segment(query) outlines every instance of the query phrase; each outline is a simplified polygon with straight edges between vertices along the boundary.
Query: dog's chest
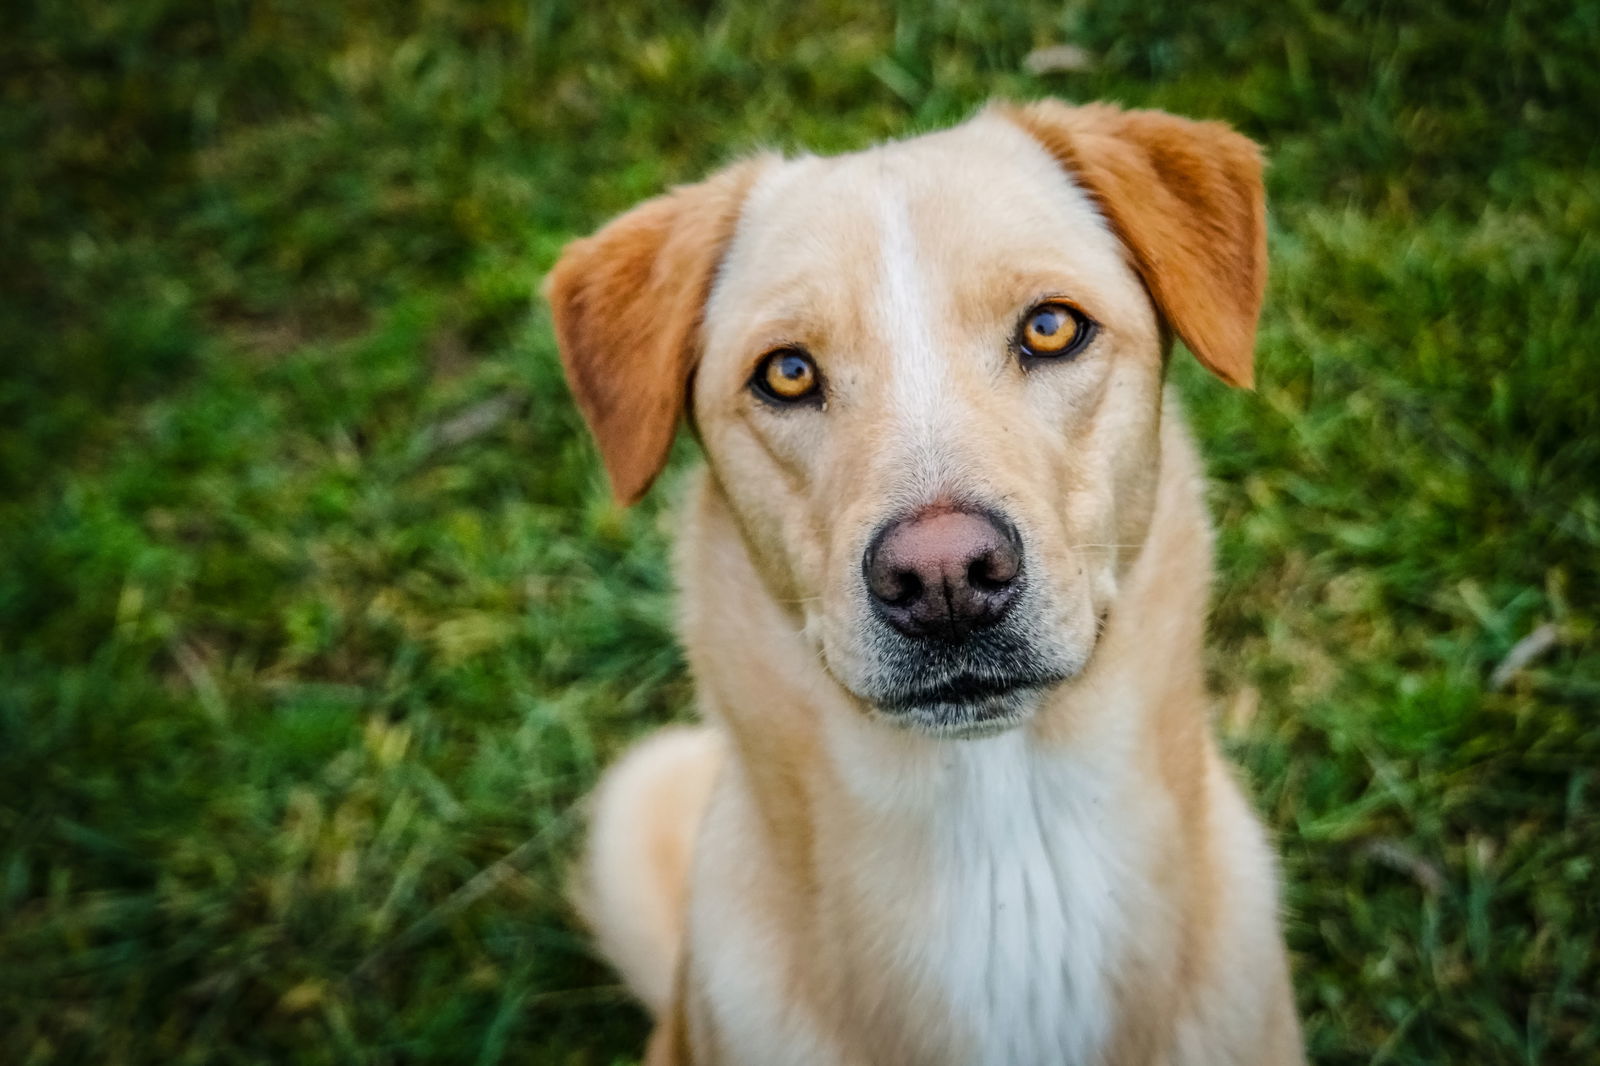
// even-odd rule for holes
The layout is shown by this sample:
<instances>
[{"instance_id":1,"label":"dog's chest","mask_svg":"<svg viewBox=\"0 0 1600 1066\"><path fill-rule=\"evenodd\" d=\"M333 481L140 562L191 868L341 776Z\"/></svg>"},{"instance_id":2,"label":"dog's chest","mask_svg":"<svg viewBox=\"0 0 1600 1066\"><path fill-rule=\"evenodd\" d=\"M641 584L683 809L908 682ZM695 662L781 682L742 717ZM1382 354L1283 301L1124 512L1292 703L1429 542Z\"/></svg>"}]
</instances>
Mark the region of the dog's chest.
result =
<instances>
[{"instance_id":1,"label":"dog's chest","mask_svg":"<svg viewBox=\"0 0 1600 1066\"><path fill-rule=\"evenodd\" d=\"M922 795L895 797L912 802L884 818L869 867L857 874L855 906L847 907L866 926L846 932L860 1024L886 1052L915 1050L917 1060L994 1064L1091 1063L1099 1060L1114 1010L1112 983L1126 942L1128 893L1123 846L1104 794L1084 768L1040 761L1017 736L956 746L928 780L908 786ZM881 990L878 996L858 992L867 987Z\"/></svg>"}]
</instances>

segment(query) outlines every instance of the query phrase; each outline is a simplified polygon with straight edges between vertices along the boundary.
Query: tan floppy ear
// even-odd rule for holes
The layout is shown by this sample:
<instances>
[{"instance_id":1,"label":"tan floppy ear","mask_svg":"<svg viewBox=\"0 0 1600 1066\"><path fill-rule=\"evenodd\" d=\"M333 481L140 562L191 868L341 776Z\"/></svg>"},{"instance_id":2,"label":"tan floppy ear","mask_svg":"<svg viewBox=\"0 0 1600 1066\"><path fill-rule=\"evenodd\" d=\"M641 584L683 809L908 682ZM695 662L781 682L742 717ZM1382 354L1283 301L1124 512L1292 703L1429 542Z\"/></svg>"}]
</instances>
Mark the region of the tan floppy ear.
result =
<instances>
[{"instance_id":1,"label":"tan floppy ear","mask_svg":"<svg viewBox=\"0 0 1600 1066\"><path fill-rule=\"evenodd\" d=\"M1131 254L1135 266L1167 322L1203 364L1229 384L1252 385L1255 330L1266 284L1266 225L1261 153L1255 143L1221 123L1192 121L1158 111L1126 111L1107 105L1070 106L1048 99L1022 107L1006 107L1002 112L1034 136L1091 195Z\"/></svg>"},{"instance_id":2,"label":"tan floppy ear","mask_svg":"<svg viewBox=\"0 0 1600 1066\"><path fill-rule=\"evenodd\" d=\"M627 505L639 500L664 465L685 403L688 382L700 355L702 315L722 256L734 230L745 193L766 160L754 159L733 166L700 183L682 187L637 206L591 236L569 243L544 283L543 292L551 306L560 353L571 390L599 448L616 499Z\"/></svg>"}]
</instances>

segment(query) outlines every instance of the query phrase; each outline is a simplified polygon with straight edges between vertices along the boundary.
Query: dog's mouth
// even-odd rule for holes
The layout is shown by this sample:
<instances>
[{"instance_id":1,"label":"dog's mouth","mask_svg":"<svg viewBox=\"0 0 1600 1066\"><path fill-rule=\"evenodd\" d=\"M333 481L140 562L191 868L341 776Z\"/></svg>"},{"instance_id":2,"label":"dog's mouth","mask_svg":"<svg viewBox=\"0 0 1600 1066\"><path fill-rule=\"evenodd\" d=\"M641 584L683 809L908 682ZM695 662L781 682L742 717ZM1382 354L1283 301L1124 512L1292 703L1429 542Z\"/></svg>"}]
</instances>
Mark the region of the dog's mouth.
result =
<instances>
[{"instance_id":1,"label":"dog's mouth","mask_svg":"<svg viewBox=\"0 0 1600 1066\"><path fill-rule=\"evenodd\" d=\"M911 639L881 623L868 630L866 662L846 660L847 670L835 672L826 640L821 648L825 665L873 718L888 725L943 738L982 736L1005 731L1031 718L1054 689L1079 675L1091 659L1095 642L1092 627L1086 641L1074 638L1073 627L1048 625L1037 606L1024 603L1003 623L980 630L960 640Z\"/></svg>"},{"instance_id":2,"label":"dog's mouth","mask_svg":"<svg viewBox=\"0 0 1600 1066\"><path fill-rule=\"evenodd\" d=\"M969 672L963 672L933 684L910 689L880 703L880 709L890 713L902 713L936 705L973 706L988 705L1020 693L1037 691L1058 678L1000 679L983 677Z\"/></svg>"},{"instance_id":3,"label":"dog's mouth","mask_svg":"<svg viewBox=\"0 0 1600 1066\"><path fill-rule=\"evenodd\" d=\"M979 737L1002 732L1026 720L1037 707L1047 688L1067 679L1064 673L1031 673L1011 678L986 676L968 672L961 672L928 684L920 684L897 691L891 697L873 702L877 716L897 726L942 737L961 738Z\"/></svg>"}]
</instances>

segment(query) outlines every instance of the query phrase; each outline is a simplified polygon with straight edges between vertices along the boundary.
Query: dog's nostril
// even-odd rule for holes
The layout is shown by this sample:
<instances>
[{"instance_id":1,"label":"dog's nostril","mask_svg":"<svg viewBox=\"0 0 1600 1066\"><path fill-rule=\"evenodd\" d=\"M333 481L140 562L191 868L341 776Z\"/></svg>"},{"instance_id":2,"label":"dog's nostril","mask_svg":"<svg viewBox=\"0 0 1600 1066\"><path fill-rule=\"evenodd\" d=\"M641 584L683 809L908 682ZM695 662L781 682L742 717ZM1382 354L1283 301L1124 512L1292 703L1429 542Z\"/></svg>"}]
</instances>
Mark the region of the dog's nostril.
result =
<instances>
[{"instance_id":1,"label":"dog's nostril","mask_svg":"<svg viewBox=\"0 0 1600 1066\"><path fill-rule=\"evenodd\" d=\"M914 573L907 571L899 571L893 575L893 582L888 586L887 595L880 597L891 605L902 606L913 602L921 596L924 590L923 582Z\"/></svg>"},{"instance_id":2,"label":"dog's nostril","mask_svg":"<svg viewBox=\"0 0 1600 1066\"><path fill-rule=\"evenodd\" d=\"M1000 578L996 576L989 556L985 556L973 562L968 569L967 575L968 583L974 587L989 590L1000 587L1008 583L1009 579Z\"/></svg>"},{"instance_id":3,"label":"dog's nostril","mask_svg":"<svg viewBox=\"0 0 1600 1066\"><path fill-rule=\"evenodd\" d=\"M976 559L969 570L969 581L976 587L993 590L1005 587L1017 579L1021 568L1021 554L1014 542L1009 538L1002 535L999 543Z\"/></svg>"}]
</instances>

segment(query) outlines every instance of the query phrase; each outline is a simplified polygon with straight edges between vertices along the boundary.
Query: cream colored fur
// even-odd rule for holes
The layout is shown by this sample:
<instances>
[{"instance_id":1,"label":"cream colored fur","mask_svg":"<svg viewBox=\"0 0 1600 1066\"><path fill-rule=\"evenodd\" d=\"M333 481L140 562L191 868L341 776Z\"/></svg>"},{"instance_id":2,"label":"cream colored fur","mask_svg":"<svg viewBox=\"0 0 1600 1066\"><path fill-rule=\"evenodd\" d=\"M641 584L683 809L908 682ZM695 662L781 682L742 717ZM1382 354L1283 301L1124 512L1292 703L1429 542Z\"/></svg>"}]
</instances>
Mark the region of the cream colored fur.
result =
<instances>
[{"instance_id":1,"label":"cream colored fur","mask_svg":"<svg viewBox=\"0 0 1600 1066\"><path fill-rule=\"evenodd\" d=\"M609 772L598 789L581 893L602 949L660 1022L649 1062L712 1064L1282 1064L1303 1061L1278 922L1276 871L1263 832L1211 737L1201 653L1212 561L1200 464L1164 381L1164 320L1112 227L1068 172L1014 123L992 113L953 130L847 157L763 163L748 192L706 308L692 412L710 464L692 478L682 505L676 569L682 592L682 630L705 724L649 738ZM1036 578L1036 641L1073 676L1036 696L1022 721L997 735L952 737L893 724L865 698L877 669L860 591L860 552L890 510L954 494L995 499L1018 524ZM1104 331L1074 364L1019 371L1003 342L1020 311L1048 294L1070 294ZM774 413L749 402L750 359L773 345L799 343L815 355L831 386L825 410Z\"/></svg>"}]
</instances>

